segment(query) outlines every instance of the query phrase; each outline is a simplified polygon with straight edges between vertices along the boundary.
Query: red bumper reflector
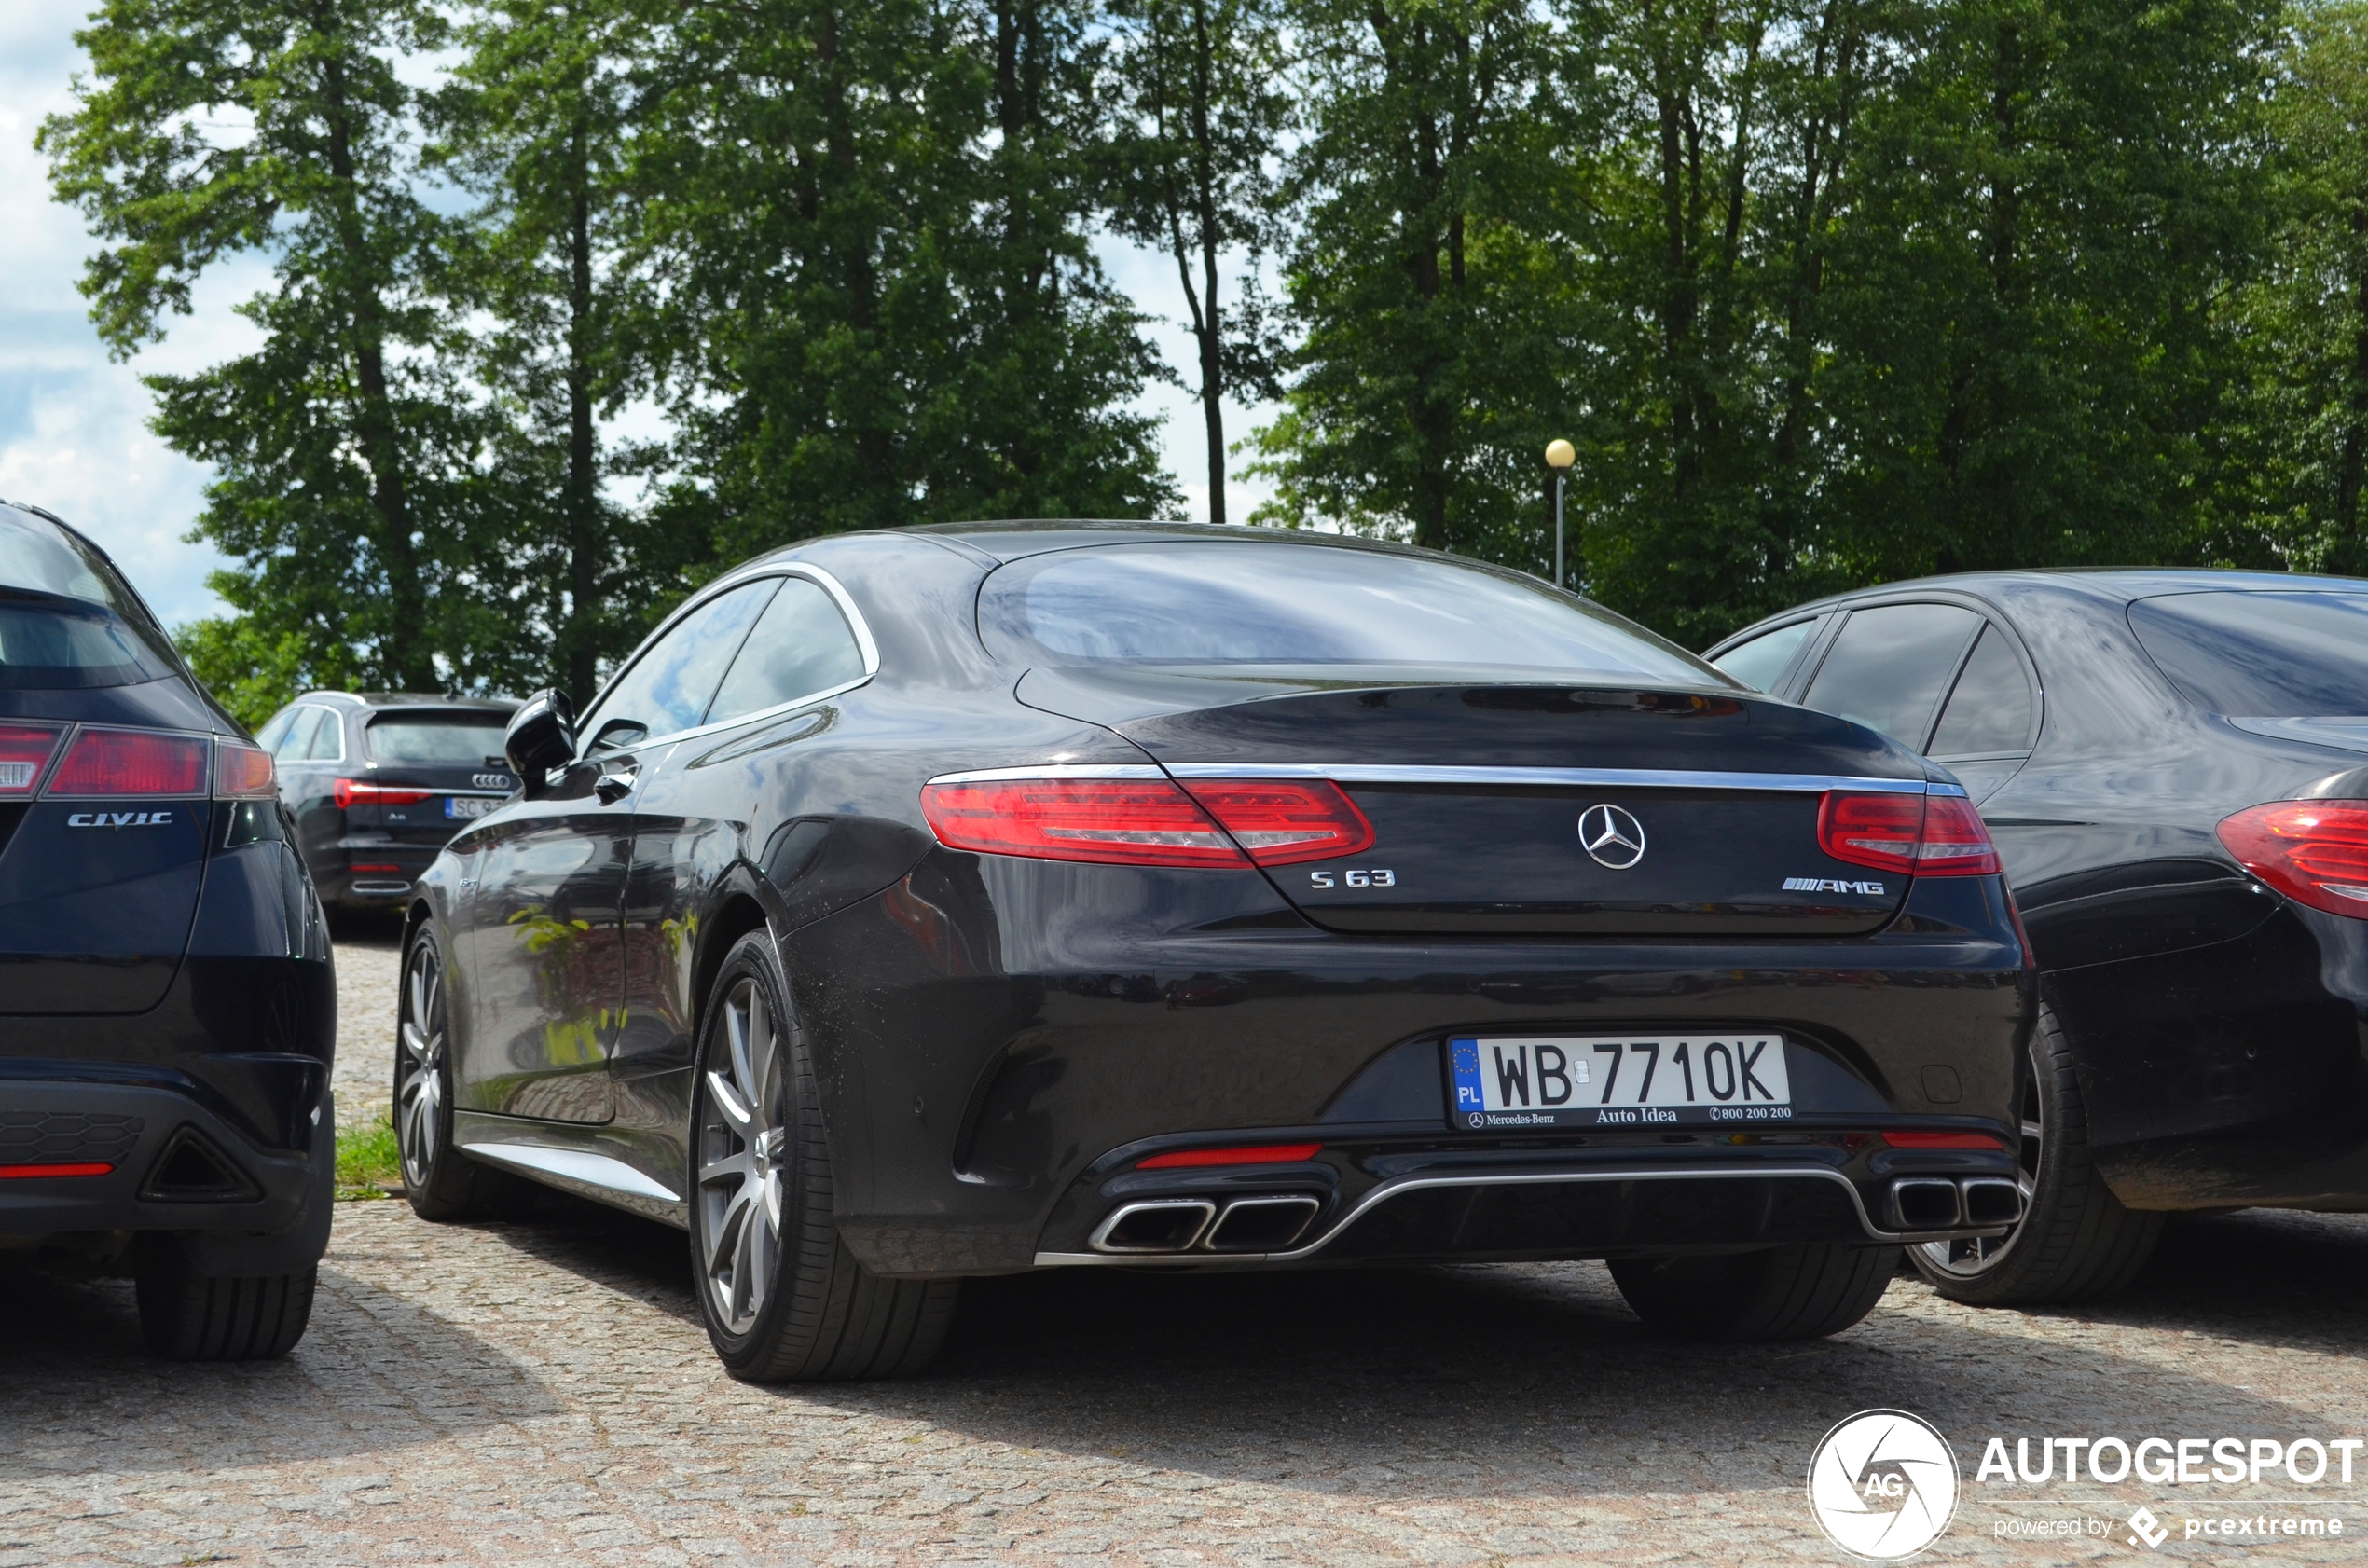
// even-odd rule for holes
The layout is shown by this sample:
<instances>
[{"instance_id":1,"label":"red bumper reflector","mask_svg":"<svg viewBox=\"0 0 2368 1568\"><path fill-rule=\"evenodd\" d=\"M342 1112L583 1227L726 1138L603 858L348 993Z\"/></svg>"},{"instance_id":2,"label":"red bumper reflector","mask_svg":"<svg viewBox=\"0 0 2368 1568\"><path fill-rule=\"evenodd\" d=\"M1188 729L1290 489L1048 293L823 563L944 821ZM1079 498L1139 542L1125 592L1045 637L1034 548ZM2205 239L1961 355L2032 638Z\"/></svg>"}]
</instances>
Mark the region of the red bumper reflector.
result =
<instances>
[{"instance_id":1,"label":"red bumper reflector","mask_svg":"<svg viewBox=\"0 0 2368 1568\"><path fill-rule=\"evenodd\" d=\"M2357 918L2368 918L2368 800L2285 801L2254 806L2222 820L2216 832L2223 846L2250 873L2279 892L2316 909Z\"/></svg>"},{"instance_id":2,"label":"red bumper reflector","mask_svg":"<svg viewBox=\"0 0 2368 1568\"><path fill-rule=\"evenodd\" d=\"M1882 1140L1893 1148L1923 1149L1963 1149L1998 1150L2005 1148L2002 1140L1990 1135L1965 1132L1891 1130L1879 1134Z\"/></svg>"},{"instance_id":3,"label":"red bumper reflector","mask_svg":"<svg viewBox=\"0 0 2368 1568\"><path fill-rule=\"evenodd\" d=\"M1317 1143L1309 1143L1171 1151L1138 1162L1135 1169L1158 1169L1295 1162L1312 1159L1323 1146Z\"/></svg>"},{"instance_id":4,"label":"red bumper reflector","mask_svg":"<svg viewBox=\"0 0 2368 1568\"><path fill-rule=\"evenodd\" d=\"M23 1179L103 1176L116 1168L110 1162L77 1162L73 1163L24 1164L0 1165L0 1179Z\"/></svg>"}]
</instances>

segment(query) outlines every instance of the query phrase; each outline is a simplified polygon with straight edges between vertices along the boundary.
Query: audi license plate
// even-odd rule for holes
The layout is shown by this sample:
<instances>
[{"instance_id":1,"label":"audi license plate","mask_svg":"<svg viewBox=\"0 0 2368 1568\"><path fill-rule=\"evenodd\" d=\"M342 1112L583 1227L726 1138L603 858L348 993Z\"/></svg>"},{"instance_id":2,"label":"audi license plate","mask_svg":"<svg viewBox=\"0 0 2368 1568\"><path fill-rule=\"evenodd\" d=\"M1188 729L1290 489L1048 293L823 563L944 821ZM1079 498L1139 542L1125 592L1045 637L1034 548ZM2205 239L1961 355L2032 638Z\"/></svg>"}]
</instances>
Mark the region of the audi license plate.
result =
<instances>
[{"instance_id":1,"label":"audi license plate","mask_svg":"<svg viewBox=\"0 0 2368 1568\"><path fill-rule=\"evenodd\" d=\"M452 796L446 799L446 817L450 819L473 819L484 817L499 807L503 803L500 799L486 797Z\"/></svg>"},{"instance_id":2,"label":"audi license plate","mask_svg":"<svg viewBox=\"0 0 2368 1568\"><path fill-rule=\"evenodd\" d=\"M1469 1130L1738 1123L1790 1121L1793 1114L1783 1038L1772 1032L1687 1036L1462 1037L1448 1041L1454 1122Z\"/></svg>"}]
</instances>

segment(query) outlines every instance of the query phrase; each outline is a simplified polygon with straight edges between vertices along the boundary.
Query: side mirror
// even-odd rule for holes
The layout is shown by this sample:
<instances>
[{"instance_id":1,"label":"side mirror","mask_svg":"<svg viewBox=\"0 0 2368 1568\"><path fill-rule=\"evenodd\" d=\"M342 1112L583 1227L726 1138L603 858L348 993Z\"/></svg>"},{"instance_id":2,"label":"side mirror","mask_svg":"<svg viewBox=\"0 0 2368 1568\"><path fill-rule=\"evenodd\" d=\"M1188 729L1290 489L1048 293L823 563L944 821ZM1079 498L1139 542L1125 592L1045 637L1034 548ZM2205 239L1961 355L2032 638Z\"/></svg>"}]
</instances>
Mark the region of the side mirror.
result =
<instances>
[{"instance_id":1,"label":"side mirror","mask_svg":"<svg viewBox=\"0 0 2368 1568\"><path fill-rule=\"evenodd\" d=\"M515 712L504 734L504 753L512 768L519 777L526 794L530 797L541 793L547 772L571 763L575 755L573 706L564 694L554 689L537 693Z\"/></svg>"}]
</instances>

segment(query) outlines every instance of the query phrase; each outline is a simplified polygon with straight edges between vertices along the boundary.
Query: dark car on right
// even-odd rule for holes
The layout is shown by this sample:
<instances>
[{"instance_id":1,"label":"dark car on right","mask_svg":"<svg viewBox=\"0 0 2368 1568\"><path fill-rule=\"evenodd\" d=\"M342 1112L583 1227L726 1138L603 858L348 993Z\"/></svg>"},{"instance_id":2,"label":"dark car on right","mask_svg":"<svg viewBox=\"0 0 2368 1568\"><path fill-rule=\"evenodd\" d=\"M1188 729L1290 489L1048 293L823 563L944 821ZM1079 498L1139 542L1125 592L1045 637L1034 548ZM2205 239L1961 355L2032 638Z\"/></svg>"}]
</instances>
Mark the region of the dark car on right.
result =
<instances>
[{"instance_id":1,"label":"dark car on right","mask_svg":"<svg viewBox=\"0 0 2368 1568\"><path fill-rule=\"evenodd\" d=\"M1810 603L1753 626L1709 651L1711 662L1748 685L1871 725L1922 752L1962 780L1997 844L2042 972L2043 1007L2020 1121L2026 1217L2003 1236L1912 1247L1914 1263L1946 1296L1978 1304L2032 1303L2100 1295L2128 1283L2145 1263L2168 1212L2253 1206L2368 1212L2368 581L2251 572L2133 570L1964 574L1904 583Z\"/></svg>"}]
</instances>

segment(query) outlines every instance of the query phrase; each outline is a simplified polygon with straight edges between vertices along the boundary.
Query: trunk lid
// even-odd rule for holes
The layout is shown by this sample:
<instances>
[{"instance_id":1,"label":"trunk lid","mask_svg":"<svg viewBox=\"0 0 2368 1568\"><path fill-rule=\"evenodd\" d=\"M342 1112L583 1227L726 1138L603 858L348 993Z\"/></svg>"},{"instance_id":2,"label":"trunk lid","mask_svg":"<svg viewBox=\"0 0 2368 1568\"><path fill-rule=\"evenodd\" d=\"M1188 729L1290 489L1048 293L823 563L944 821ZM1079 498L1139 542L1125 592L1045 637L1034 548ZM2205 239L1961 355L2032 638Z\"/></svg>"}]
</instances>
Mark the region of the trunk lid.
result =
<instances>
[{"instance_id":1,"label":"trunk lid","mask_svg":"<svg viewBox=\"0 0 2368 1568\"><path fill-rule=\"evenodd\" d=\"M1829 936L1869 933L1887 924L1906 900L1907 877L1835 860L1819 846L1818 812L1829 788L1921 794L1926 775L1921 761L1864 727L1753 695L1715 690L1637 690L1477 680L1472 669L1217 667L1035 668L1021 680L1018 695L1031 706L1114 727L1181 779L1326 778L1341 787L1373 826L1373 846L1356 855L1269 868L1279 891L1312 920L1339 930L1412 933L1578 933L1620 936Z\"/></svg>"},{"instance_id":2,"label":"trunk lid","mask_svg":"<svg viewBox=\"0 0 2368 1568\"><path fill-rule=\"evenodd\" d=\"M516 788L516 779L502 753L505 719L500 713L439 707L391 708L375 712L364 732L363 764L346 772L352 784L365 787L346 805L348 828L381 832L395 843L441 846L468 822L490 810Z\"/></svg>"}]
</instances>

